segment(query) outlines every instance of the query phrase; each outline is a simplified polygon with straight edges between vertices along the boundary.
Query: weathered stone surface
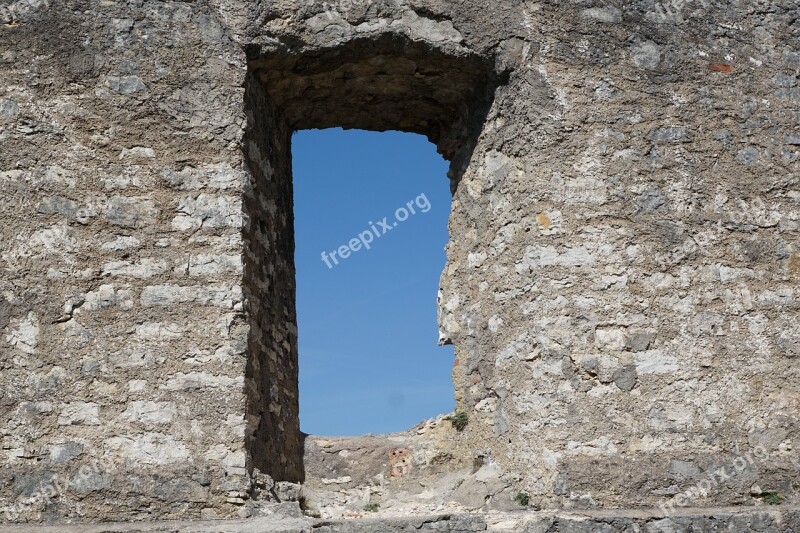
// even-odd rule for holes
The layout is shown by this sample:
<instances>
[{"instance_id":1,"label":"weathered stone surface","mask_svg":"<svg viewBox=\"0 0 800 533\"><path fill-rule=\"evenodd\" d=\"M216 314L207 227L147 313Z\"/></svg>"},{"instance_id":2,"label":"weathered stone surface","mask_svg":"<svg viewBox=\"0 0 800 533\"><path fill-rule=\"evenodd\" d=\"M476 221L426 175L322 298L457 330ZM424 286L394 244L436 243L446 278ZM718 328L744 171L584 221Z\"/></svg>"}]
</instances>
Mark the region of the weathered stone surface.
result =
<instances>
[{"instance_id":1,"label":"weathered stone surface","mask_svg":"<svg viewBox=\"0 0 800 533\"><path fill-rule=\"evenodd\" d=\"M175 415L176 409L174 402L133 401L129 404L125 412L122 413L122 418L132 421L156 424L163 424L171 422Z\"/></svg>"},{"instance_id":2,"label":"weathered stone surface","mask_svg":"<svg viewBox=\"0 0 800 533\"><path fill-rule=\"evenodd\" d=\"M635 511L617 510L605 512L518 513L428 515L416 517L397 517L378 519L361 518L341 521L317 520L275 515L245 520L231 520L224 522L209 520L190 522L180 521L139 523L135 524L111 523L100 525L80 525L38 526L37 531L67 533L141 532L246 533L362 533L395 533L423 531L457 533L467 533L487 531L531 533L639 533L678 533L722 531L780 533L792 533L800 522L800 512L795 507L769 511L749 510L734 510L730 508L708 508L704 514L700 509L694 509L670 518L657 517L648 509ZM27 531L24 526L0 526L0 532L9 533Z\"/></svg>"},{"instance_id":3,"label":"weathered stone surface","mask_svg":"<svg viewBox=\"0 0 800 533\"><path fill-rule=\"evenodd\" d=\"M60 425L100 425L99 414L99 407L96 403L74 402L65 406L59 415L57 422Z\"/></svg>"},{"instance_id":4,"label":"weathered stone surface","mask_svg":"<svg viewBox=\"0 0 800 533\"><path fill-rule=\"evenodd\" d=\"M363 510L366 503L424 501L417 517L449 504L455 509L506 509L519 493L541 509L760 504L770 497L797 502L797 480L800 241L798 155L798 4L793 0L747 3L662 1L559 2L399 0L328 2L201 0L196 2L72 3L22 0L0 6L0 181L3 203L0 237L0 506L16 521L234 517L255 514L255 468L280 482L297 483L332 516ZM463 433L435 421L396 438L409 455L397 477L384 470L386 441L362 449L359 469L343 455L329 461L347 472L304 467L307 439L299 432L292 220L291 135L295 129L332 126L416 132L426 135L452 163L451 239L440 291L440 341L455 345L454 385L459 410L471 415ZM668 518L545 516L509 522L508 530L577 531L800 530L796 513L738 514L729 511ZM486 516L347 524L294 522L285 529L479 531ZM53 479L74 480L75 491L55 496L49 485Z\"/></svg>"}]
</instances>

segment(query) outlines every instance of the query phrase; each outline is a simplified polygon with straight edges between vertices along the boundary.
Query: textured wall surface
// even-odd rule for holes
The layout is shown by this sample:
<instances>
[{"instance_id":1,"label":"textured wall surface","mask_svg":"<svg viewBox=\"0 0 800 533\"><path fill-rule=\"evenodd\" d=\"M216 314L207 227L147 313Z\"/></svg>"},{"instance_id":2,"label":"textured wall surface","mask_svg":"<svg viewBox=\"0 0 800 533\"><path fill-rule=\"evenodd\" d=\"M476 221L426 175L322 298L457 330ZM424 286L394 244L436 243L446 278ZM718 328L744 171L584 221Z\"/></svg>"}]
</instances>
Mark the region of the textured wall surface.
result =
<instances>
[{"instance_id":1,"label":"textured wall surface","mask_svg":"<svg viewBox=\"0 0 800 533\"><path fill-rule=\"evenodd\" d=\"M252 179L245 204L245 296L249 302L250 336L247 381L248 407L247 443L250 459L249 469L254 467L279 479L287 481L301 481L303 477L302 454L303 445L299 425L297 335L295 301L293 199L291 165L291 131L285 123L277 118L275 106L257 86L252 76L246 82L246 101L248 125L245 147Z\"/></svg>"},{"instance_id":2,"label":"textured wall surface","mask_svg":"<svg viewBox=\"0 0 800 533\"><path fill-rule=\"evenodd\" d=\"M303 480L303 441L297 422L297 356L294 299L290 134L296 128L343 126L425 133L452 162L453 211L440 299L441 342L455 344L454 384L459 410L470 414L467 428L451 437L457 464L480 458L501 486L477 479L487 494L461 498L479 507L501 491L524 492L538 508L656 506L711 478L715 483L690 497L692 506L750 504L766 493L797 501L800 330L797 326L800 290L800 8L795 1L519 1L427 0L120 2L21 0L0 9L0 436L0 503L6 520L133 519L247 515L260 490L281 501L298 498L293 482Z\"/></svg>"},{"instance_id":3,"label":"textured wall surface","mask_svg":"<svg viewBox=\"0 0 800 533\"><path fill-rule=\"evenodd\" d=\"M101 518L199 515L201 508L224 508L227 498L240 498L249 488L244 441L246 402L244 389L248 330L242 291L242 198L249 177L242 163L244 57L220 11L204 4L52 2L20 11L18 20L1 26L0 179L2 190L2 266L0 307L2 388L2 466L0 488L7 519ZM47 497L57 489L63 496Z\"/></svg>"}]
</instances>

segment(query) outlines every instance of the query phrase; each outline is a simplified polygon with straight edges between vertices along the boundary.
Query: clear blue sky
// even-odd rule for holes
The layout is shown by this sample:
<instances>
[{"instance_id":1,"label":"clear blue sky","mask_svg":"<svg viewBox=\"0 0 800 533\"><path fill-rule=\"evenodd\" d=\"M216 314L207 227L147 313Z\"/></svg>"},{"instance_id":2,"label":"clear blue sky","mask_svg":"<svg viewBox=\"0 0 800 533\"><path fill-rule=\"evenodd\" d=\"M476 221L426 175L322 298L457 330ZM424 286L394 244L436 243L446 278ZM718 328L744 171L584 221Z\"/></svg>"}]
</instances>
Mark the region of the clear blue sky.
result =
<instances>
[{"instance_id":1,"label":"clear blue sky","mask_svg":"<svg viewBox=\"0 0 800 533\"><path fill-rule=\"evenodd\" d=\"M300 421L303 432L332 436L403 431L423 420L454 409L452 371L453 347L438 347L436 296L444 266L447 225L451 201L446 163L426 137L396 132L383 133L329 129L297 132L293 139L297 288L300 370ZM342 258L339 249L361 234L361 239ZM408 218L404 223L396 219L398 208L405 208Z\"/></svg>"}]
</instances>

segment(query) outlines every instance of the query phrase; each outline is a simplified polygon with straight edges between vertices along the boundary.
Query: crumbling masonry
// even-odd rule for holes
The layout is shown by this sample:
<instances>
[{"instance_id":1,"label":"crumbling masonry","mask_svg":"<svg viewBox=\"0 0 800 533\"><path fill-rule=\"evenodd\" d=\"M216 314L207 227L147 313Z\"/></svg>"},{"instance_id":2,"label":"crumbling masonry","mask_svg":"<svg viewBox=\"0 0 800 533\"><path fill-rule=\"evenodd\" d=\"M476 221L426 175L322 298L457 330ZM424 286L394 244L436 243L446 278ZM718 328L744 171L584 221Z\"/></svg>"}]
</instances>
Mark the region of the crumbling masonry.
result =
<instances>
[{"instance_id":1,"label":"crumbling masonry","mask_svg":"<svg viewBox=\"0 0 800 533\"><path fill-rule=\"evenodd\" d=\"M316 472L332 467L321 458L341 445L305 437L299 432L290 138L297 129L335 127L424 133L452 163L451 237L439 301L441 342L455 344L454 382L458 408L470 416L464 432L434 421L406 439L404 477L435 471L438 480L464 470L457 484L431 491L470 510L518 510L523 493L535 509L658 508L727 466L726 476L682 503L700 507L757 505L766 497L797 504L800 425L800 23L797 1L635 0L375 0L340 4L298 0L98 1L17 1L0 9L0 270L0 504L7 520L126 520L247 516L257 510L260 489L270 501L297 499L297 483L306 481L309 502L324 502ZM375 484L392 452L372 442L374 471L325 479L342 491ZM798 513L769 526L800 529ZM43 497L41 490L56 479L65 493ZM729 467L748 456L746 469Z\"/></svg>"}]
</instances>

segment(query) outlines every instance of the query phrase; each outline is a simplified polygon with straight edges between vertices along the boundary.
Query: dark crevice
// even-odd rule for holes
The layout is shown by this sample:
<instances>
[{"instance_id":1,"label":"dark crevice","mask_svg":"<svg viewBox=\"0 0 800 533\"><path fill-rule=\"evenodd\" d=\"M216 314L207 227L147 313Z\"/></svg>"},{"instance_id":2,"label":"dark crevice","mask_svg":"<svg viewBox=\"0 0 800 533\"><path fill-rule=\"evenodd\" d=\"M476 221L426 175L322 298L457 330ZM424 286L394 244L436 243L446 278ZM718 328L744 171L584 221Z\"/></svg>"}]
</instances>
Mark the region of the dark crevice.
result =
<instances>
[{"instance_id":1,"label":"dark crevice","mask_svg":"<svg viewBox=\"0 0 800 533\"><path fill-rule=\"evenodd\" d=\"M443 13L439 13L432 10L424 6L412 6L412 9L419 17L424 18L438 22L442 22L451 21L452 17Z\"/></svg>"}]
</instances>

